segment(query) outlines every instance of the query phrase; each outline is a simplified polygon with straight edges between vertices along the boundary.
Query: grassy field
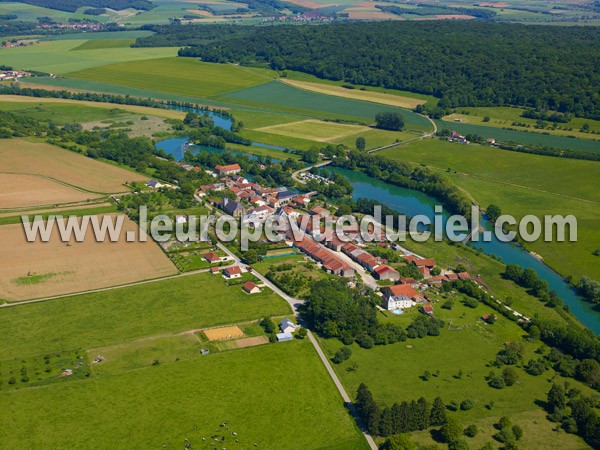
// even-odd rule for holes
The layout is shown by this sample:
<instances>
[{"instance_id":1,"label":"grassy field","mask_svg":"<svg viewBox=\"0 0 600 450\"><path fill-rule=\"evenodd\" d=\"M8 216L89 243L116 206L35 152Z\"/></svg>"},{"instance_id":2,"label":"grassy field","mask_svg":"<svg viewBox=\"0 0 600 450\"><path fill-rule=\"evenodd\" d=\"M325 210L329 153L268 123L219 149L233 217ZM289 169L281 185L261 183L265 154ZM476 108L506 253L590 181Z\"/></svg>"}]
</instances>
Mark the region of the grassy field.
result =
<instances>
[{"instance_id":1,"label":"grassy field","mask_svg":"<svg viewBox=\"0 0 600 450\"><path fill-rule=\"evenodd\" d=\"M331 96L303 90L278 81L273 81L261 85L216 97L214 99L270 109L277 109L283 112L330 118L337 117L364 121L372 123L377 112L390 111L400 112L404 116L407 127L422 130L429 130L431 126L426 118L407 110L387 105L382 105L364 101Z\"/></svg>"},{"instance_id":2,"label":"grassy field","mask_svg":"<svg viewBox=\"0 0 600 450\"><path fill-rule=\"evenodd\" d=\"M383 93L370 91L363 91L359 89L349 89L339 86L331 85L327 85L320 83L294 80L282 78L281 81L290 85L313 92L329 95L366 101L405 108L412 109L421 104L427 101L409 97L404 97L397 95L391 95Z\"/></svg>"},{"instance_id":3,"label":"grassy field","mask_svg":"<svg viewBox=\"0 0 600 450\"><path fill-rule=\"evenodd\" d=\"M195 59L183 58L166 58L153 60L131 62L109 65L88 70L70 73L70 77L116 84L126 86L130 85L139 88L198 97L209 97L254 86L270 80L267 75L232 65L204 63ZM144 77L140 78L140 73L144 73Z\"/></svg>"},{"instance_id":4,"label":"grassy field","mask_svg":"<svg viewBox=\"0 0 600 450\"><path fill-rule=\"evenodd\" d=\"M83 43L77 47L73 48L72 51L85 50L92 50L120 48L126 48L131 46L135 41L135 39L121 38L123 39L108 39L90 40Z\"/></svg>"},{"instance_id":5,"label":"grassy field","mask_svg":"<svg viewBox=\"0 0 600 450\"><path fill-rule=\"evenodd\" d=\"M137 224L125 218L122 232L118 242L97 242L92 232L88 232L82 242L75 242L74 237L68 242L61 241L56 224L48 242L28 242L25 238L22 224L6 225L0 227L0 238L6 243L0 258L0 262L4 269L0 275L0 298L9 301L16 301L64 294L118 285L175 274L177 271L168 258L152 240L145 242L126 242L126 232L139 230Z\"/></svg>"},{"instance_id":6,"label":"grassy field","mask_svg":"<svg viewBox=\"0 0 600 450\"><path fill-rule=\"evenodd\" d=\"M181 111L132 105L124 105L112 103L105 103L52 98L40 98L11 95L0 95L0 110L9 111L18 111L38 119L46 121L52 121L58 124L63 124L69 122L83 122L112 119L132 118L134 114L174 119L181 119L185 118L185 113Z\"/></svg>"},{"instance_id":7,"label":"grassy field","mask_svg":"<svg viewBox=\"0 0 600 450\"><path fill-rule=\"evenodd\" d=\"M297 138L303 138L310 137L310 139L319 142L328 142L369 131L368 127L358 125L342 124L313 120L308 120L278 125L273 125L261 128L255 129L257 131L287 136Z\"/></svg>"},{"instance_id":8,"label":"grassy field","mask_svg":"<svg viewBox=\"0 0 600 450\"><path fill-rule=\"evenodd\" d=\"M526 347L525 362L538 356L533 352L540 346L540 342L527 342L522 339L522 330L514 323L500 317L494 325L488 325L480 320L481 315L491 313L491 309L482 304L471 310L460 303L460 297L455 297L453 310L446 310L434 305L436 315L446 321L447 325L439 337L428 337L365 350L353 343L351 359L334 367L348 390L354 395L360 382L367 383L378 403L390 406L394 402L415 400L422 396L431 401L438 395L447 403L469 399L475 402L474 408L453 414L466 426L474 422L481 431L477 441L484 445L495 432L490 425L504 415L508 415L526 430L521 445L528 449L542 449L557 445L561 448L577 449L586 447L582 440L573 435L552 432L553 425L546 420L536 401L544 399L551 386L551 378L556 382L565 381L550 371L538 377L528 375L522 368L518 368L519 380L515 385L499 390L488 387L485 378L491 370L500 371L489 365L505 341L522 341ZM420 312L410 311L401 316L393 316L386 320L406 326ZM328 355L332 356L341 345L339 341L329 340L324 342ZM419 440L432 443L430 433L422 433ZM420 378L426 370L432 374L428 382ZM569 379L570 383L585 391L590 389ZM493 401L493 408L485 407Z\"/></svg>"},{"instance_id":9,"label":"grassy field","mask_svg":"<svg viewBox=\"0 0 600 450\"><path fill-rule=\"evenodd\" d=\"M141 447L180 446L187 438L193 448L203 448L213 435L225 436L225 441L220 445L229 449L256 448L273 449L286 442L286 448L297 449L312 448L353 450L368 448L343 406L342 401L308 340L262 346L220 353L134 370L114 376L109 375L0 394L4 407L0 415L10 433L2 433L3 445L13 449L25 441L33 441L44 447L95 448L131 448L132 443ZM26 426L50 418L43 426ZM218 426L226 421L228 428Z\"/></svg>"},{"instance_id":10,"label":"grassy field","mask_svg":"<svg viewBox=\"0 0 600 450\"><path fill-rule=\"evenodd\" d=\"M578 276L585 275L600 279L600 267L592 253L598 246L598 231L600 224L598 209L600 198L598 191L592 188L600 175L600 164L595 162L565 159L517 153L473 145L466 146L434 140L426 140L384 151L383 154L394 159L426 164L445 172L457 185L468 191L475 200L485 208L492 203L499 205L504 213L512 214L518 218L530 213L540 217L546 214L574 214L578 219L578 243L553 243L539 242L527 244L528 248L542 255L546 263L562 274Z\"/></svg>"},{"instance_id":11,"label":"grassy field","mask_svg":"<svg viewBox=\"0 0 600 450\"><path fill-rule=\"evenodd\" d=\"M107 164L86 157L45 143L35 143L19 139L2 139L0 143L0 162L3 172L8 173L36 175L92 192L102 192L106 193L127 191L124 182L142 181L147 178L135 173Z\"/></svg>"},{"instance_id":12,"label":"grassy field","mask_svg":"<svg viewBox=\"0 0 600 450\"><path fill-rule=\"evenodd\" d=\"M509 127L532 132L547 133L554 135L573 136L578 138L600 140L600 136L594 134L581 132L580 130L585 123L589 126L590 131L600 132L600 121L590 119L578 118L573 118L569 122L564 124L560 123L556 129L551 128L552 122L546 122L549 126L544 129L534 129L538 120L521 117L521 114L525 111L523 108L501 107L472 107L470 108L459 108L455 114L445 116L443 120L451 122L457 119L469 124L479 124L484 126L501 128L505 127ZM512 126L514 122L528 125L530 127ZM489 118L488 122L483 121L485 117Z\"/></svg>"},{"instance_id":13,"label":"grassy field","mask_svg":"<svg viewBox=\"0 0 600 450\"><path fill-rule=\"evenodd\" d=\"M174 48L105 48L86 50L76 50L90 40L84 39L76 40L66 39L64 40L42 41L26 47L0 48L0 58L4 64L12 66L16 69L33 70L56 74L63 74L115 63L140 60L162 58L176 55L178 49Z\"/></svg>"},{"instance_id":14,"label":"grassy field","mask_svg":"<svg viewBox=\"0 0 600 450\"><path fill-rule=\"evenodd\" d=\"M167 334L171 335L202 328L259 319L265 315L274 316L289 314L290 309L286 302L270 291L249 296L238 286L227 286L222 277L206 273L101 292L86 294L38 303L0 308L0 315L3 325L1 333L5 345L0 352L0 359L6 359L36 355L67 349L108 347L127 341Z\"/></svg>"},{"instance_id":15,"label":"grassy field","mask_svg":"<svg viewBox=\"0 0 600 450\"><path fill-rule=\"evenodd\" d=\"M579 139L571 137L545 134L525 131L504 129L495 127L464 123L449 122L441 120L435 120L439 130L446 128L464 134L477 134L485 139L492 138L500 142L514 142L524 144L537 145L568 149L596 152L600 152L600 142L589 139Z\"/></svg>"}]
</instances>

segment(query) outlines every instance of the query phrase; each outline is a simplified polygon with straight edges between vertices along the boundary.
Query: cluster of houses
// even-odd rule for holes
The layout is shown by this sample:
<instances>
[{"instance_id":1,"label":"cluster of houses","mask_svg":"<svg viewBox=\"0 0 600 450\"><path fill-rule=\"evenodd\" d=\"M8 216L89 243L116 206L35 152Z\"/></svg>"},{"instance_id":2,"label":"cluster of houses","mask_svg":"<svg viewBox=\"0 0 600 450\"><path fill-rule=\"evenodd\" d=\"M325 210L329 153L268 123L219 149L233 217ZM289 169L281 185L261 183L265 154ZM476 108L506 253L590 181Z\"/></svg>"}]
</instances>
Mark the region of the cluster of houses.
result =
<instances>
[{"instance_id":1,"label":"cluster of houses","mask_svg":"<svg viewBox=\"0 0 600 450\"><path fill-rule=\"evenodd\" d=\"M31 73L29 72L13 70L6 70L4 71L0 71L0 81L16 80L25 77L30 77ZM4 45L7 46L6 44Z\"/></svg>"},{"instance_id":2,"label":"cluster of houses","mask_svg":"<svg viewBox=\"0 0 600 450\"><path fill-rule=\"evenodd\" d=\"M88 22L66 23L61 23L52 22L48 23L44 23L36 25L36 29L70 29L74 30L95 31L99 31L105 28L104 24L96 22Z\"/></svg>"},{"instance_id":3,"label":"cluster of houses","mask_svg":"<svg viewBox=\"0 0 600 450\"><path fill-rule=\"evenodd\" d=\"M468 144L471 142L467 140L465 136L461 135L455 131L452 131L448 139L449 142L454 142L462 144Z\"/></svg>"}]
</instances>

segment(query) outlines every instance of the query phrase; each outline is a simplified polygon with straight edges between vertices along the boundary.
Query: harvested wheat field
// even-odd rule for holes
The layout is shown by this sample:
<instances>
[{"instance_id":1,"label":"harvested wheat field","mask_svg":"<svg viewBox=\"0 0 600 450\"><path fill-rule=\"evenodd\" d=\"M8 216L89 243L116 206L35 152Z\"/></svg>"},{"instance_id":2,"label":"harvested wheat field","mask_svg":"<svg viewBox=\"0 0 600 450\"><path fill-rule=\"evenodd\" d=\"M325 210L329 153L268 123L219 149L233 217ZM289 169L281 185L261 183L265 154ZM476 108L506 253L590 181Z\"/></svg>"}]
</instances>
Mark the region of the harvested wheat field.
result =
<instances>
[{"instance_id":1,"label":"harvested wheat field","mask_svg":"<svg viewBox=\"0 0 600 450\"><path fill-rule=\"evenodd\" d=\"M216 329L204 330L203 332L209 341L216 341L232 339L238 338L244 336L243 331L237 326L228 326L230 327L214 328Z\"/></svg>"},{"instance_id":2,"label":"harvested wheat field","mask_svg":"<svg viewBox=\"0 0 600 450\"><path fill-rule=\"evenodd\" d=\"M59 295L119 285L176 274L177 270L155 242L150 239L146 242L125 242L125 232L138 229L137 224L124 217L123 231L118 242L96 242L92 232L88 232L83 242L75 242L65 243L60 240L58 229L54 227L49 242L26 242L22 224L0 226L0 240L3 244L3 250L0 254L0 265L3 269L0 275L0 300L15 301Z\"/></svg>"},{"instance_id":3,"label":"harvested wheat field","mask_svg":"<svg viewBox=\"0 0 600 450\"><path fill-rule=\"evenodd\" d=\"M3 187L0 191L0 210L4 209L51 205L55 205L67 203L80 202L93 199L98 198L98 195L78 190L72 187L64 185L52 180L35 175L7 174L0 173L0 185Z\"/></svg>"},{"instance_id":4,"label":"harvested wheat field","mask_svg":"<svg viewBox=\"0 0 600 450\"><path fill-rule=\"evenodd\" d=\"M43 143L34 143L19 139L0 139L0 168L3 173L41 175L79 188L97 193L113 193L126 191L125 182L146 180L146 177L124 169L110 165L58 147Z\"/></svg>"},{"instance_id":5,"label":"harvested wheat field","mask_svg":"<svg viewBox=\"0 0 600 450\"><path fill-rule=\"evenodd\" d=\"M330 95L382 104L410 109L414 108L420 104L426 103L426 100L372 91L362 91L358 89L348 89L341 86L310 82L300 81L282 78L280 81L302 89L323 94Z\"/></svg>"}]
</instances>

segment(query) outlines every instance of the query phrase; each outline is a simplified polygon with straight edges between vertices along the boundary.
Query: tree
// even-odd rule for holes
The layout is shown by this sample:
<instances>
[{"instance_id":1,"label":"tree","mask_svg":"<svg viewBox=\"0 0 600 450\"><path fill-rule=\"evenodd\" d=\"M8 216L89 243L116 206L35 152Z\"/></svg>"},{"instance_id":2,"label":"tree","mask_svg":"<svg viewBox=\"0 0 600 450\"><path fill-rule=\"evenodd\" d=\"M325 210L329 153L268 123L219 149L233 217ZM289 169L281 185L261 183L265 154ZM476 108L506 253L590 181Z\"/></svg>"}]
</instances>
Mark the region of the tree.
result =
<instances>
[{"instance_id":1,"label":"tree","mask_svg":"<svg viewBox=\"0 0 600 450\"><path fill-rule=\"evenodd\" d=\"M463 432L465 436L471 437L471 438L476 436L478 432L477 426L475 424L471 424L465 428L464 432Z\"/></svg>"},{"instance_id":2,"label":"tree","mask_svg":"<svg viewBox=\"0 0 600 450\"><path fill-rule=\"evenodd\" d=\"M357 150L362 151L364 151L366 147L366 141L364 137L360 136L356 139L356 141L355 143Z\"/></svg>"},{"instance_id":3,"label":"tree","mask_svg":"<svg viewBox=\"0 0 600 450\"><path fill-rule=\"evenodd\" d=\"M505 367L502 372L502 377L504 381L507 386L511 386L517 382L518 378L518 374L516 370L512 367Z\"/></svg>"},{"instance_id":4,"label":"tree","mask_svg":"<svg viewBox=\"0 0 600 450\"><path fill-rule=\"evenodd\" d=\"M305 339L308 333L307 329L303 327L301 327L294 333L294 337L297 339Z\"/></svg>"},{"instance_id":5,"label":"tree","mask_svg":"<svg viewBox=\"0 0 600 450\"><path fill-rule=\"evenodd\" d=\"M523 273L523 269L519 266L515 264L508 264L503 274L503 276L507 279L517 282L520 280Z\"/></svg>"},{"instance_id":6,"label":"tree","mask_svg":"<svg viewBox=\"0 0 600 450\"><path fill-rule=\"evenodd\" d=\"M526 268L523 272L521 277L520 280L520 284L524 287L528 289L530 289L534 287L536 282L538 281L538 277L537 273L534 269L530 268Z\"/></svg>"},{"instance_id":7,"label":"tree","mask_svg":"<svg viewBox=\"0 0 600 450\"><path fill-rule=\"evenodd\" d=\"M254 264L258 262L259 261L259 257L258 252L254 249L249 249L244 253L243 258L246 264Z\"/></svg>"},{"instance_id":8,"label":"tree","mask_svg":"<svg viewBox=\"0 0 600 450\"><path fill-rule=\"evenodd\" d=\"M523 431L521 427L518 425L514 425L512 428L512 432L516 440L520 440L523 435Z\"/></svg>"},{"instance_id":9,"label":"tree","mask_svg":"<svg viewBox=\"0 0 600 450\"><path fill-rule=\"evenodd\" d=\"M448 416L445 423L442 427L440 431L443 439L445 443L451 443L457 441L462 435L463 431L462 427L458 421L454 416Z\"/></svg>"},{"instance_id":10,"label":"tree","mask_svg":"<svg viewBox=\"0 0 600 450\"><path fill-rule=\"evenodd\" d=\"M469 399L464 399L460 404L460 409L464 411L472 409L474 407L475 403L473 400Z\"/></svg>"},{"instance_id":11,"label":"tree","mask_svg":"<svg viewBox=\"0 0 600 450\"><path fill-rule=\"evenodd\" d=\"M563 409L566 405L566 396L564 388L560 385L554 383L548 394L547 399L547 403L550 413L556 409Z\"/></svg>"},{"instance_id":12,"label":"tree","mask_svg":"<svg viewBox=\"0 0 600 450\"><path fill-rule=\"evenodd\" d=\"M453 308L453 300L449 299L448 298L441 306L441 308L445 309L450 310Z\"/></svg>"},{"instance_id":13,"label":"tree","mask_svg":"<svg viewBox=\"0 0 600 450\"><path fill-rule=\"evenodd\" d=\"M494 204L490 204L487 208L486 210L486 214L491 222L495 223L498 218L502 215L502 212L500 207Z\"/></svg>"},{"instance_id":14,"label":"tree","mask_svg":"<svg viewBox=\"0 0 600 450\"><path fill-rule=\"evenodd\" d=\"M274 333L277 329L275 323L268 317L266 317L261 320L259 324L264 328L265 333L270 334Z\"/></svg>"},{"instance_id":15,"label":"tree","mask_svg":"<svg viewBox=\"0 0 600 450\"><path fill-rule=\"evenodd\" d=\"M356 403L357 410L367 429L370 433L375 434L379 431L379 423L380 411L378 406L375 402L369 389L364 383L361 383L358 388L357 392Z\"/></svg>"},{"instance_id":16,"label":"tree","mask_svg":"<svg viewBox=\"0 0 600 450\"><path fill-rule=\"evenodd\" d=\"M400 114L396 112L380 112L382 113L377 113L375 118L376 124L376 128L394 131L401 131L404 127L405 124L404 117Z\"/></svg>"},{"instance_id":17,"label":"tree","mask_svg":"<svg viewBox=\"0 0 600 450\"><path fill-rule=\"evenodd\" d=\"M397 434L387 438L383 445L379 447L382 450L413 450L416 448L415 444L410 441L409 436L402 434Z\"/></svg>"},{"instance_id":18,"label":"tree","mask_svg":"<svg viewBox=\"0 0 600 450\"><path fill-rule=\"evenodd\" d=\"M339 349L335 354L331 361L335 363L336 364L340 364L350 358L352 354L352 350L348 347L344 346Z\"/></svg>"},{"instance_id":19,"label":"tree","mask_svg":"<svg viewBox=\"0 0 600 450\"><path fill-rule=\"evenodd\" d=\"M502 377L498 375L494 375L488 379L488 383L490 387L492 387L496 389L503 389L506 385L505 381L504 381L503 377Z\"/></svg>"},{"instance_id":20,"label":"tree","mask_svg":"<svg viewBox=\"0 0 600 450\"><path fill-rule=\"evenodd\" d=\"M440 426L444 424L446 420L446 409L443 401L438 395L434 400L432 404L429 421L431 426Z\"/></svg>"}]
</instances>

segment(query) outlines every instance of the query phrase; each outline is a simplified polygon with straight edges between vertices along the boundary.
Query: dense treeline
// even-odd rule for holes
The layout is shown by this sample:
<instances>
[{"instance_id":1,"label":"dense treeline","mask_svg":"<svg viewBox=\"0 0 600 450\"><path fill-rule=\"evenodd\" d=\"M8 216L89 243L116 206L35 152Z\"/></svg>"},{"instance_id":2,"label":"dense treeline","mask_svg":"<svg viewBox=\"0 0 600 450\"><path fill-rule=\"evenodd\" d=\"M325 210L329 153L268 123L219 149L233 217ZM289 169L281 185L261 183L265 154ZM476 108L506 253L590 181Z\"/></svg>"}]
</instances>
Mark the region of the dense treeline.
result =
<instances>
[{"instance_id":1,"label":"dense treeline","mask_svg":"<svg viewBox=\"0 0 600 450\"><path fill-rule=\"evenodd\" d=\"M333 161L333 165L350 169L362 168L370 176L395 185L423 192L434 197L442 203L450 212L470 217L471 212L470 208L471 202L459 189L440 173L431 171L425 167L411 165L391 160L387 158L357 151L349 151L347 159L337 158Z\"/></svg>"},{"instance_id":2,"label":"dense treeline","mask_svg":"<svg viewBox=\"0 0 600 450\"><path fill-rule=\"evenodd\" d=\"M370 391L366 385L362 383L357 390L356 407L358 413L369 433L374 435L385 436L427 429L431 426L440 426L446 423L446 413L444 403L440 397L435 398L431 405L423 396L416 401L395 403L390 407L381 408L375 401Z\"/></svg>"},{"instance_id":3,"label":"dense treeline","mask_svg":"<svg viewBox=\"0 0 600 450\"><path fill-rule=\"evenodd\" d=\"M325 79L340 80L356 84L401 89L439 97L441 107L513 105L571 113L592 118L600 118L600 72L596 63L600 56L600 30L595 27L571 27L529 26L483 22L406 22L334 24L324 27L302 26L252 27L218 26L160 27L157 35L139 40L138 45L150 46L181 45L189 46L179 51L181 56L198 57L211 62L234 62L248 65L263 64L277 70L291 69L309 73Z\"/></svg>"},{"instance_id":4,"label":"dense treeline","mask_svg":"<svg viewBox=\"0 0 600 450\"><path fill-rule=\"evenodd\" d=\"M76 12L78 8L86 6L96 8L108 8L118 10L122 10L130 8L142 10L149 10L157 6L148 0L19 0L23 3L46 8L68 12ZM8 2L12 0L0 0L0 2Z\"/></svg>"}]
</instances>

